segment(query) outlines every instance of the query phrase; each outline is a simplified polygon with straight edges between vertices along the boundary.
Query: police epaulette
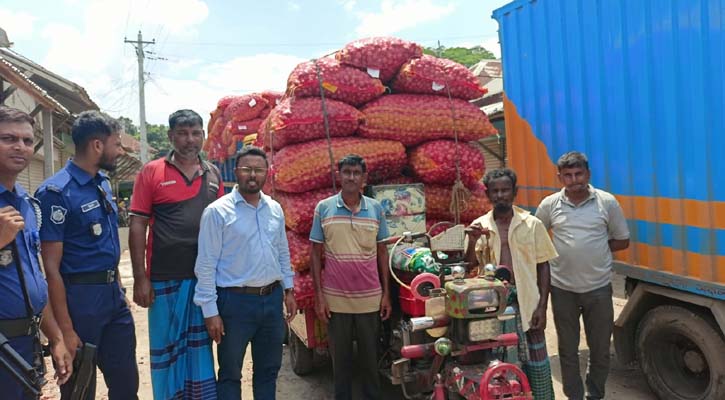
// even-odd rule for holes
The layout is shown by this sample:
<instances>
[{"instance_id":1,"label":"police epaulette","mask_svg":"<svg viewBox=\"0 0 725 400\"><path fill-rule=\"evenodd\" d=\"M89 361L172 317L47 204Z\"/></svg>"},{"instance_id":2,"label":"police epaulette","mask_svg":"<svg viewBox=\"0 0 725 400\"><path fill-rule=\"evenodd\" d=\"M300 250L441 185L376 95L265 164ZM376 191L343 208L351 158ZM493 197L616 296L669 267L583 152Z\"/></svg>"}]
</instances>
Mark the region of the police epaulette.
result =
<instances>
[{"instance_id":1,"label":"police epaulette","mask_svg":"<svg viewBox=\"0 0 725 400\"><path fill-rule=\"evenodd\" d=\"M62 189L60 187L53 184L47 184L46 187L47 190L50 191L58 193L62 193Z\"/></svg>"}]
</instances>

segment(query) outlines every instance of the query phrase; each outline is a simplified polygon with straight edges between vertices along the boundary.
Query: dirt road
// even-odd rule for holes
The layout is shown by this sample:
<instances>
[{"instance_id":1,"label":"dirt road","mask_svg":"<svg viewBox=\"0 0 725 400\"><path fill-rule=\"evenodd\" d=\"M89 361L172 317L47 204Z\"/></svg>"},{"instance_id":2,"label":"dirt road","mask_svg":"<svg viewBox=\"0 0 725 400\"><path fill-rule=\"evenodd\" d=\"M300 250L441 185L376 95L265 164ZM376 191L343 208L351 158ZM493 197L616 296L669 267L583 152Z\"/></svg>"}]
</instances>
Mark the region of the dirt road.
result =
<instances>
[{"instance_id":1,"label":"dirt road","mask_svg":"<svg viewBox=\"0 0 725 400\"><path fill-rule=\"evenodd\" d=\"M306 377L299 377L293 373L289 363L288 351L285 347L282 368L280 372L277 388L278 399L304 399L325 400L332 399L332 372L329 366L316 371ZM612 368L607 385L607 399L618 400L656 400L649 389L640 370L626 367L617 362L616 358L613 354ZM146 310L132 304L132 310L136 323L137 345L137 359L139 364L140 380L139 398L143 400L152 400L152 394L149 369L147 315ZM549 323L546 331L547 345L551 359L556 395L558 399L566 399L562 391L555 329L553 325L553 317L549 315ZM253 399L251 350L248 349L243 368L243 380L242 384L243 396L245 400ZM126 250L122 256L120 267L123 282L129 291L128 295L131 299L133 283L129 255ZM623 291L623 279L619 276L615 281L614 297L615 317L618 315L625 303ZM384 384L384 399L403 399L399 388ZM59 399L59 393L54 383L49 383L45 388L42 400ZM108 400L102 376L99 371L96 400ZM588 353L585 340L582 335L580 346L582 373L584 373ZM47 379L52 380L51 373Z\"/></svg>"}]
</instances>

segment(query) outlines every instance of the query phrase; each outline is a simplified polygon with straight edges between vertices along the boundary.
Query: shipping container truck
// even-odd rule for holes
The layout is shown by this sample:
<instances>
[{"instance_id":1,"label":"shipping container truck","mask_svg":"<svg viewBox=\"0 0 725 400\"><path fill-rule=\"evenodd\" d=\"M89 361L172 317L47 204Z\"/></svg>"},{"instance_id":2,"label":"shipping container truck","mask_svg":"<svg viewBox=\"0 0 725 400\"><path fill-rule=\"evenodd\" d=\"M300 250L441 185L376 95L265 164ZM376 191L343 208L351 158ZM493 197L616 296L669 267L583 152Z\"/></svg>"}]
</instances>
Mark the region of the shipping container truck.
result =
<instances>
[{"instance_id":1,"label":"shipping container truck","mask_svg":"<svg viewBox=\"0 0 725 400\"><path fill-rule=\"evenodd\" d=\"M533 210L545 196L560 189L555 163L559 156L570 150L584 151L589 157L592 185L613 193L621 203L631 231L630 249L616 254L615 271L626 276L627 304L615 322L614 345L620 363L639 362L653 391L662 399L725 399L725 153L725 0L517 0L495 11L502 51L505 98L504 102L509 164L520 176L519 203Z\"/></svg>"}]
</instances>

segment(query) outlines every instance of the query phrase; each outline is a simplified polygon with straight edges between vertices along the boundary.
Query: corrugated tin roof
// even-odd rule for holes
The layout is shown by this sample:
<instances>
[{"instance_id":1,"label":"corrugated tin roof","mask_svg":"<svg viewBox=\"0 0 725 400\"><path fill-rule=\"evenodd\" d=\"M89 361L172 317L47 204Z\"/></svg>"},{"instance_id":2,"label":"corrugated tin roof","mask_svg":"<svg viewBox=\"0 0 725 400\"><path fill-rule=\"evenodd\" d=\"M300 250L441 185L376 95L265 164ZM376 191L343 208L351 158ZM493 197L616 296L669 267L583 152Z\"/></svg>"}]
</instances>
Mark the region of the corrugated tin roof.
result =
<instances>
[{"instance_id":1,"label":"corrugated tin roof","mask_svg":"<svg viewBox=\"0 0 725 400\"><path fill-rule=\"evenodd\" d=\"M137 154L140 153L140 148L141 146L140 141L131 135L123 131L120 136L121 136L121 140L124 151L128 152L132 152ZM148 148L149 153L155 154L159 151L149 145Z\"/></svg>"},{"instance_id":2,"label":"corrugated tin roof","mask_svg":"<svg viewBox=\"0 0 725 400\"><path fill-rule=\"evenodd\" d=\"M6 80L10 82L17 87L27 92L40 103L47 107L52 109L64 115L71 115L70 111L58 101L47 93L46 91L34 82L12 63L6 58L0 55L0 75Z\"/></svg>"},{"instance_id":3,"label":"corrugated tin roof","mask_svg":"<svg viewBox=\"0 0 725 400\"><path fill-rule=\"evenodd\" d=\"M486 95L473 101L473 103L480 107L495 103L502 101L503 85L503 76L501 60L482 60L471 67L470 70L478 79L480 84L487 89Z\"/></svg>"},{"instance_id":4,"label":"corrugated tin roof","mask_svg":"<svg viewBox=\"0 0 725 400\"><path fill-rule=\"evenodd\" d=\"M73 115L89 109L98 110L98 106L90 97L83 87L47 69L41 65L7 47L0 47L0 56L11 62L17 68L27 76L35 83L46 91L67 108L68 108Z\"/></svg>"},{"instance_id":5,"label":"corrugated tin roof","mask_svg":"<svg viewBox=\"0 0 725 400\"><path fill-rule=\"evenodd\" d=\"M481 107L480 108L486 115L490 117L496 115L500 113L503 113L504 109L504 103L502 102L498 102L492 104Z\"/></svg>"}]
</instances>

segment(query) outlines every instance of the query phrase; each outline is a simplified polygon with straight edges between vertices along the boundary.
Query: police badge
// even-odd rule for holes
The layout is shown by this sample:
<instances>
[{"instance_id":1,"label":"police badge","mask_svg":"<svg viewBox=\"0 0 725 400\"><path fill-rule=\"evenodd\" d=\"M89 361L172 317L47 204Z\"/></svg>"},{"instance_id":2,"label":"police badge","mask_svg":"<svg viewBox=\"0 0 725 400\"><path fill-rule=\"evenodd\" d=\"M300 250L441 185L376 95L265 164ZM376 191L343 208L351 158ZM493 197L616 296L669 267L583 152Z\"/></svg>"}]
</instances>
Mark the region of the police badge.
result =
<instances>
[{"instance_id":1,"label":"police badge","mask_svg":"<svg viewBox=\"0 0 725 400\"><path fill-rule=\"evenodd\" d=\"M91 233L96 237L100 237L103 232L102 225L99 223L95 223L91 225Z\"/></svg>"},{"instance_id":2,"label":"police badge","mask_svg":"<svg viewBox=\"0 0 725 400\"><path fill-rule=\"evenodd\" d=\"M11 249L6 249L4 250L0 250L0 267L7 267L9 264L13 262L13 258L12 251Z\"/></svg>"},{"instance_id":3,"label":"police badge","mask_svg":"<svg viewBox=\"0 0 725 400\"><path fill-rule=\"evenodd\" d=\"M52 206L51 207L51 211L50 220L55 224L63 224L65 221L65 217L67 213L67 209L64 208L60 206L54 205Z\"/></svg>"}]
</instances>

